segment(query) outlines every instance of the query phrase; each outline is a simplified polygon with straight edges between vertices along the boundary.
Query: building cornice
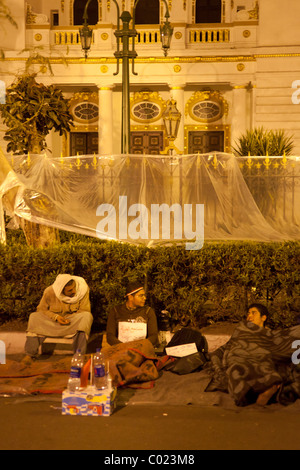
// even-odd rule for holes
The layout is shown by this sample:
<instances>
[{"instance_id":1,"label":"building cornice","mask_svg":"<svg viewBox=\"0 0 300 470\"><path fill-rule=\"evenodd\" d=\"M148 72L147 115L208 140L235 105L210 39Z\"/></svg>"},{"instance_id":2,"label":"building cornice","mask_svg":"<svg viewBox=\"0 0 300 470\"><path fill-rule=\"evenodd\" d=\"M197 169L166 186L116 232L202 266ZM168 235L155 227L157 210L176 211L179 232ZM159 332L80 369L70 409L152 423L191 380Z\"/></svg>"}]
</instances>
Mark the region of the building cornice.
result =
<instances>
[{"instance_id":1,"label":"building cornice","mask_svg":"<svg viewBox=\"0 0 300 470\"><path fill-rule=\"evenodd\" d=\"M217 56L192 56L188 57L184 56L170 57L172 56L164 57L137 57L135 60L136 63L194 63L217 62L254 62L260 59L287 58L300 58L300 53L271 53L269 54L236 55L232 56L231 55ZM84 63L89 64L116 64L116 57L89 57L86 59L82 57L50 57L48 61L52 64L80 64ZM28 60L28 57L5 57L1 62L18 61L24 61ZM33 63L41 63L37 60L32 60Z\"/></svg>"}]
</instances>

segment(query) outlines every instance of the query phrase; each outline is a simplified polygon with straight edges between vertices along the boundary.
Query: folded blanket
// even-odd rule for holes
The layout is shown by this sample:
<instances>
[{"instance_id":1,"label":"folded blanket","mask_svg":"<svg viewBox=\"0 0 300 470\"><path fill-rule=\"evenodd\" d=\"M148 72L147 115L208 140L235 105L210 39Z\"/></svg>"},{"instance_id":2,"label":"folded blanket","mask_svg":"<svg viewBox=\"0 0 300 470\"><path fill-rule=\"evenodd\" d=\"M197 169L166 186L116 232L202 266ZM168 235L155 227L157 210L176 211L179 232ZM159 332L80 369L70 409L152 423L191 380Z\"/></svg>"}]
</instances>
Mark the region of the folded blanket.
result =
<instances>
[{"instance_id":1,"label":"folded blanket","mask_svg":"<svg viewBox=\"0 0 300 470\"><path fill-rule=\"evenodd\" d=\"M145 340L134 341L126 343L122 343L108 347L102 350L105 359L109 364L109 371L112 378L113 385L117 387L126 386L137 388L148 388L153 386L153 381L159 377L159 370L161 366L161 362L159 358L156 357L153 345L149 340L145 339Z\"/></svg>"}]
</instances>

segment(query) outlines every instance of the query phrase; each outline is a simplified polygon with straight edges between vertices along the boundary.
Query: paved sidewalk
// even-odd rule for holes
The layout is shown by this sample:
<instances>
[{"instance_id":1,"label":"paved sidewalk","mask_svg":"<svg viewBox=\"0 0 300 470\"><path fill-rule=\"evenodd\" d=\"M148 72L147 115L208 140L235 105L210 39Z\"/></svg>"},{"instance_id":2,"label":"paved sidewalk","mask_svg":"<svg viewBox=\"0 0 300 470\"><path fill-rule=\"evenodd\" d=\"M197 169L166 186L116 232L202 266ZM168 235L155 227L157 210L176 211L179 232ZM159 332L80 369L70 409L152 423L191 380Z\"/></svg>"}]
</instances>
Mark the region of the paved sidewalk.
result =
<instances>
[{"instance_id":1,"label":"paved sidewalk","mask_svg":"<svg viewBox=\"0 0 300 470\"><path fill-rule=\"evenodd\" d=\"M0 442L0 450L101 450L98 463L103 465L106 459L114 456L137 455L137 450L143 451L141 458L146 459L147 451L161 450L160 454L167 457L175 453L171 450L178 450L182 456L189 455L196 457L191 464L198 468L203 464L203 457L192 450L299 450L300 446L299 442L300 424L299 414L288 407L281 408L275 411L268 409L243 408L238 410L227 410L220 406L182 406L160 405L153 406L145 405L124 406L108 417L63 416L61 412L61 396L5 398L0 399L0 412L2 425L2 434ZM136 468L146 468L141 460Z\"/></svg>"},{"instance_id":2,"label":"paved sidewalk","mask_svg":"<svg viewBox=\"0 0 300 470\"><path fill-rule=\"evenodd\" d=\"M206 327L201 330L202 334L206 337L208 344L209 352L213 351L227 342L230 338L234 330L235 325L229 325L226 324L222 325L214 325ZM24 352L24 348L26 339L26 331L1 331L1 325L0 327L0 339L5 345L6 355L20 354ZM96 333L92 336L95 337Z\"/></svg>"},{"instance_id":3,"label":"paved sidewalk","mask_svg":"<svg viewBox=\"0 0 300 470\"><path fill-rule=\"evenodd\" d=\"M0 412L3 428L0 445L0 450L57 450L103 450L99 455L100 463L105 463L114 456L130 455L135 456L138 450L142 451L138 467L142 465L148 454L153 456L153 450L161 450L160 455L170 456L176 451L181 451L182 458L189 458L191 464L199 466L203 459L195 450L261 450L299 450L299 434L300 430L299 407L294 406L284 407L274 404L267 408L259 408L254 405L243 408L232 408L219 405L175 405L163 403L151 405L128 399L127 394L122 405L109 417L62 416L61 395L36 395L4 397L0 399ZM230 338L235 326L215 325L201 330L208 340L209 350L213 350L225 343ZM0 331L0 340L5 342L8 355L24 353L25 331Z\"/></svg>"}]
</instances>

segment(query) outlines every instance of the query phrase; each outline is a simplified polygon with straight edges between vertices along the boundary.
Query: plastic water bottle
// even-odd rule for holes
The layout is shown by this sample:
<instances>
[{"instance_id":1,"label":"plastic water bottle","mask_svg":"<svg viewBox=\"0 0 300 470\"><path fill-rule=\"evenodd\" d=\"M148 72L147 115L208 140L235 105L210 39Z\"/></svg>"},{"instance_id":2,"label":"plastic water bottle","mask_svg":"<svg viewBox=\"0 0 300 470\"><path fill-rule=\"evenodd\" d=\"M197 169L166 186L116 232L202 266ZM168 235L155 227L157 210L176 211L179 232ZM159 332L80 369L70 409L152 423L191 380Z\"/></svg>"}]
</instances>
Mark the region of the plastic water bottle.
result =
<instances>
[{"instance_id":1,"label":"plastic water bottle","mask_svg":"<svg viewBox=\"0 0 300 470\"><path fill-rule=\"evenodd\" d=\"M104 358L101 352L101 349L97 349L95 354L94 357L94 384L96 388L96 389L101 390L106 389L108 386L107 376L105 362Z\"/></svg>"},{"instance_id":2,"label":"plastic water bottle","mask_svg":"<svg viewBox=\"0 0 300 470\"><path fill-rule=\"evenodd\" d=\"M74 355L71 361L71 365L70 374L68 382L68 389L70 392L74 392L79 390L81 383L81 372L84 364L84 360L80 349L78 349Z\"/></svg>"}]
</instances>

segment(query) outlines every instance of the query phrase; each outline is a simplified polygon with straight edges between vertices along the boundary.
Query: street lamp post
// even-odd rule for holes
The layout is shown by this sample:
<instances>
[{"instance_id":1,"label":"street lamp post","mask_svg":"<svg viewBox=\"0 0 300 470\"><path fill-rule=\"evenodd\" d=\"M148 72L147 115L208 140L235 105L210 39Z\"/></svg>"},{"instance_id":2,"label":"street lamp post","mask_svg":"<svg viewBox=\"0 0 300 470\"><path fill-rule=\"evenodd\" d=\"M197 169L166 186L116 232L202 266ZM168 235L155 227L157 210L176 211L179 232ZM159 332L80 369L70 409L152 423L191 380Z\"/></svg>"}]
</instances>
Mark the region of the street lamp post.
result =
<instances>
[{"instance_id":1,"label":"street lamp post","mask_svg":"<svg viewBox=\"0 0 300 470\"><path fill-rule=\"evenodd\" d=\"M130 150L130 91L129 68L129 61L132 60L132 74L137 75L134 70L134 60L137 56L135 48L134 40L137 34L135 28L135 24L130 30L130 22L132 19L131 15L128 11L124 11L120 17L120 13L119 6L116 0L113 0L116 5L118 18L117 29L115 33L117 40L117 50L114 54L117 60L117 70L113 75L119 75L119 69L120 59L122 59L122 128L121 132L122 136L121 145L121 154L128 154ZM133 38L132 45L132 49L129 48L129 37ZM136 0L134 7L134 12L138 1L140 0ZM120 43L122 43L123 48L120 51ZM122 22L122 28L120 28L120 19Z\"/></svg>"},{"instance_id":2,"label":"street lamp post","mask_svg":"<svg viewBox=\"0 0 300 470\"><path fill-rule=\"evenodd\" d=\"M88 53L91 47L93 33L93 29L89 28L88 21L88 16L87 9L91 0L88 0L85 6L83 17L83 27L79 29L79 32L82 49L84 51L85 59L87 59Z\"/></svg>"},{"instance_id":3,"label":"street lamp post","mask_svg":"<svg viewBox=\"0 0 300 470\"><path fill-rule=\"evenodd\" d=\"M137 34L135 27L135 12L139 0L134 0L133 11L133 18L129 11L124 11L120 17L120 9L117 0L113 0L117 9L117 30L114 32L117 39L117 49L114 54L117 60L117 71L113 74L118 76L119 72L120 59L122 59L122 130L121 153L127 155L130 151L130 91L129 68L130 59L132 61L132 74L137 75L134 69L134 61L137 56L135 49L135 38ZM161 39L165 57L167 54L173 33L173 29L168 20L170 16L167 1L163 0L166 7L165 22L160 28ZM87 13L84 17L84 24L80 31L81 43L84 51L87 55L87 49L83 46L87 41L83 38L88 38L88 30L90 30L87 25ZM86 14L88 4L92 0L88 0L85 9ZM132 47L130 51L130 38L132 38ZM120 19L122 22L122 29L120 26ZM130 29L130 23L132 19L132 26ZM122 50L119 48L122 43Z\"/></svg>"}]
</instances>

